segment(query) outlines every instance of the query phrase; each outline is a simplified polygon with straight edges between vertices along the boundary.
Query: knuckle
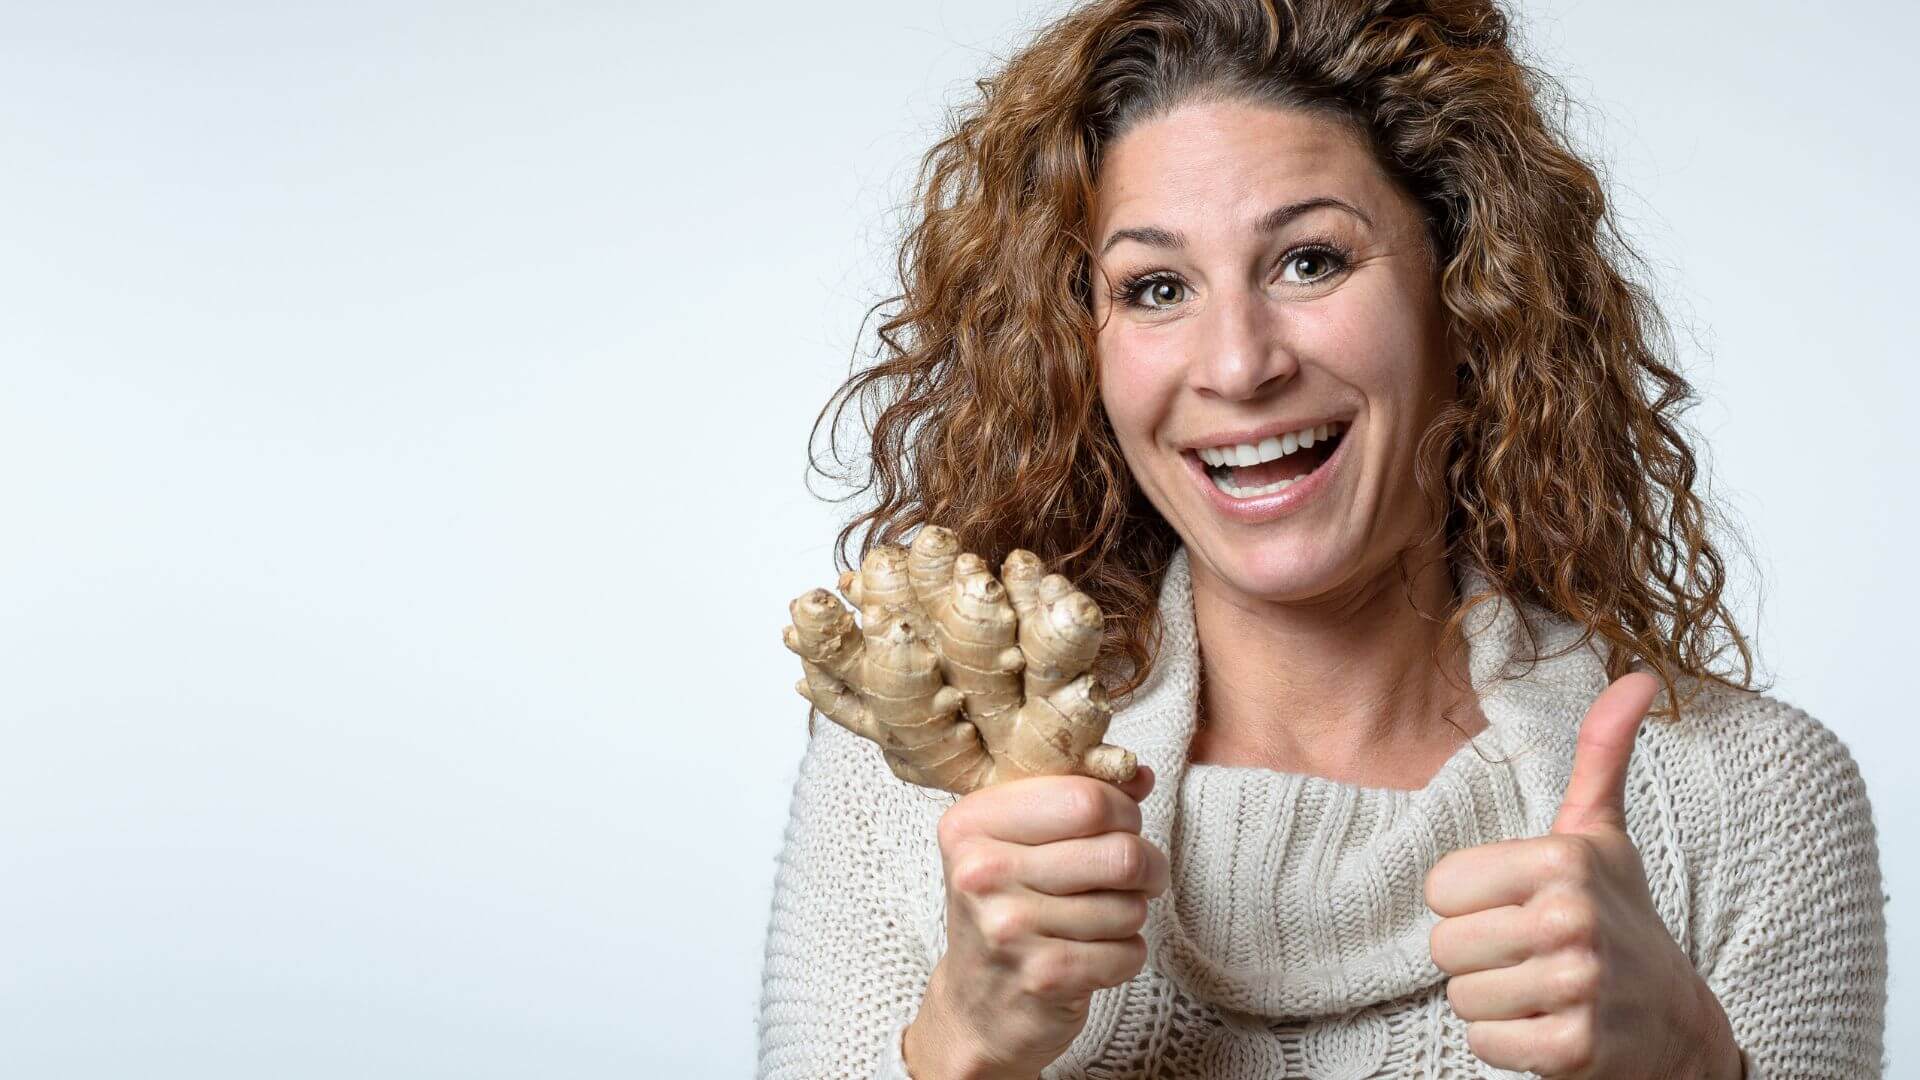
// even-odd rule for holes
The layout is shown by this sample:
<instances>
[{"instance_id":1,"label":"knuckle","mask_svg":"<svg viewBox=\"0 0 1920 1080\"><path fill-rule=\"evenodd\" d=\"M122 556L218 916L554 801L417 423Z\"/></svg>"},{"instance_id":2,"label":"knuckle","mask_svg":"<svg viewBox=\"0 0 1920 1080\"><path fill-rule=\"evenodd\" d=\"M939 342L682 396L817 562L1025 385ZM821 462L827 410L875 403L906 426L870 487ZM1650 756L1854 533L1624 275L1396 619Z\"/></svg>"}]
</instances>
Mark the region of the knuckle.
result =
<instances>
[{"instance_id":1,"label":"knuckle","mask_svg":"<svg viewBox=\"0 0 1920 1080\"><path fill-rule=\"evenodd\" d=\"M1580 898L1563 896L1545 902L1539 916L1544 941L1551 945L1580 945L1592 940L1596 921L1591 906Z\"/></svg>"},{"instance_id":2,"label":"knuckle","mask_svg":"<svg viewBox=\"0 0 1920 1080\"><path fill-rule=\"evenodd\" d=\"M1591 1070L1596 1064L1596 1058L1592 1024L1587 1010L1576 1010L1562 1025L1553 1038L1561 1072L1584 1073Z\"/></svg>"},{"instance_id":3,"label":"knuckle","mask_svg":"<svg viewBox=\"0 0 1920 1080\"><path fill-rule=\"evenodd\" d=\"M1028 932L1030 921L1022 905L1007 903L992 906L984 910L979 919L981 933L984 940L997 949L1007 949Z\"/></svg>"},{"instance_id":4,"label":"knuckle","mask_svg":"<svg viewBox=\"0 0 1920 1080\"><path fill-rule=\"evenodd\" d=\"M1594 1000L1599 989L1602 975L1602 966L1591 953L1581 952L1568 959L1555 974L1555 990L1563 1006Z\"/></svg>"},{"instance_id":5,"label":"knuckle","mask_svg":"<svg viewBox=\"0 0 1920 1080\"><path fill-rule=\"evenodd\" d=\"M1024 990L1034 997L1058 998L1076 992L1077 967L1071 949L1062 944L1034 951L1024 970Z\"/></svg>"},{"instance_id":6,"label":"knuckle","mask_svg":"<svg viewBox=\"0 0 1920 1080\"><path fill-rule=\"evenodd\" d=\"M1548 870L1555 878L1577 881L1585 881L1592 871L1594 854L1591 845L1581 838L1572 836L1555 836L1544 849L1544 859Z\"/></svg>"},{"instance_id":7,"label":"knuckle","mask_svg":"<svg viewBox=\"0 0 1920 1080\"><path fill-rule=\"evenodd\" d=\"M1005 857L991 850L974 847L967 850L955 858L951 881L953 887L958 891L972 895L983 895L998 889L1007 876L1009 869Z\"/></svg>"},{"instance_id":8,"label":"knuckle","mask_svg":"<svg viewBox=\"0 0 1920 1080\"><path fill-rule=\"evenodd\" d=\"M959 808L960 804L956 803L942 814L938 823L936 833L939 845L943 851L951 853L959 848L971 835L972 827L965 814Z\"/></svg>"}]
</instances>

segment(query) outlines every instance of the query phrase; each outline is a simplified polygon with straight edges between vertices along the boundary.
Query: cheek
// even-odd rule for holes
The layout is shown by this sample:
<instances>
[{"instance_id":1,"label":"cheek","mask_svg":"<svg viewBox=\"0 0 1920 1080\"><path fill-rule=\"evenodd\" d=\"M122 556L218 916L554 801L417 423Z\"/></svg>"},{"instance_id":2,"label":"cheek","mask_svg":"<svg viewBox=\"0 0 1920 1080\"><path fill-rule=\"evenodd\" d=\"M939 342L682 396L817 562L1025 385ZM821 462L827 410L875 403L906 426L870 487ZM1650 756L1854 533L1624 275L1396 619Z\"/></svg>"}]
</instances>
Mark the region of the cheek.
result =
<instances>
[{"instance_id":1,"label":"cheek","mask_svg":"<svg viewBox=\"0 0 1920 1080\"><path fill-rule=\"evenodd\" d=\"M1156 416L1163 412L1169 399L1171 366L1162 358L1158 359L1121 342L1103 343L1098 359L1100 375L1100 396L1117 435L1125 444L1133 444L1147 437Z\"/></svg>"},{"instance_id":2,"label":"cheek","mask_svg":"<svg viewBox=\"0 0 1920 1080\"><path fill-rule=\"evenodd\" d=\"M1432 347L1419 322L1423 314L1405 295L1391 292L1379 295L1343 297L1350 302L1326 307L1301 323L1300 332L1307 349L1343 380L1375 397L1396 395L1397 391L1416 391L1424 387L1421 369Z\"/></svg>"}]
</instances>

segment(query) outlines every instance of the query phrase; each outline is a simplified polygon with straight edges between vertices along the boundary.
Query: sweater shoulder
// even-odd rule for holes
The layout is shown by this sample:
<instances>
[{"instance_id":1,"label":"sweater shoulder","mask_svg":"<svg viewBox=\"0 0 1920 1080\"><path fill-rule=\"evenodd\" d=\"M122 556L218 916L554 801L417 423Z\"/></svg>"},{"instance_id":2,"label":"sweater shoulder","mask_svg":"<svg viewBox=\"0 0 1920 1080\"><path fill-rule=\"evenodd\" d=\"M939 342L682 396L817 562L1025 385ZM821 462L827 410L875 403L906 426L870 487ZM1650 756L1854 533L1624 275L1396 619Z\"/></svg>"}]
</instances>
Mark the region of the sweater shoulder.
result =
<instances>
[{"instance_id":1,"label":"sweater shoulder","mask_svg":"<svg viewBox=\"0 0 1920 1080\"><path fill-rule=\"evenodd\" d=\"M1648 721L1642 739L1659 763L1654 783L1660 804L1669 808L1685 868L1674 866L1670 884L1686 892L1690 926L1685 936L1697 966L1709 969L1745 922L1782 899L1782 885L1843 893L1864 906L1878 901L1878 836L1865 783L1852 752L1836 732L1804 708L1774 695L1715 686L1702 690L1677 721Z\"/></svg>"},{"instance_id":2,"label":"sweater shoulder","mask_svg":"<svg viewBox=\"0 0 1920 1080\"><path fill-rule=\"evenodd\" d=\"M1683 706L1679 720L1646 720L1642 739L1659 757L1677 809L1685 810L1696 826L1709 823L1721 844L1734 850L1780 839L1782 829L1818 829L1871 818L1865 783L1852 752L1836 732L1805 709L1772 694L1715 687L1703 688L1693 701Z\"/></svg>"},{"instance_id":3,"label":"sweater shoulder","mask_svg":"<svg viewBox=\"0 0 1920 1080\"><path fill-rule=\"evenodd\" d=\"M1740 796L1742 801L1758 798L1795 803L1813 787L1844 802L1866 803L1865 787L1852 752L1835 731L1802 707L1770 694L1712 686L1702 689L1694 701L1684 706L1679 720L1658 722L1678 741L1696 743L1711 767L1698 776Z\"/></svg>"}]
</instances>

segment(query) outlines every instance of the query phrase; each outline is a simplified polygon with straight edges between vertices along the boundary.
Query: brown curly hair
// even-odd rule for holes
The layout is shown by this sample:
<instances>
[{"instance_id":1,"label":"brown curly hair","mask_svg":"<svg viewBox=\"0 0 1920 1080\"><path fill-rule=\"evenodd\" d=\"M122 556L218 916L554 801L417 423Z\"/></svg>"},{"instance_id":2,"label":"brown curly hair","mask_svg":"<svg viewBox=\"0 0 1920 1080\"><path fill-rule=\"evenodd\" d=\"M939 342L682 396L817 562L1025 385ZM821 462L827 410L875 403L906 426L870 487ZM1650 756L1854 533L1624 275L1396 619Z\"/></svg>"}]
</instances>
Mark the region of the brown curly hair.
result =
<instances>
[{"instance_id":1,"label":"brown curly hair","mask_svg":"<svg viewBox=\"0 0 1920 1080\"><path fill-rule=\"evenodd\" d=\"M1620 236L1599 180L1537 104L1558 86L1512 53L1507 15L1494 0L1096 0L1061 16L989 78L919 163L913 221L898 254L902 292L874 306L901 304L878 329L884 356L846 380L813 423L867 400L870 473L855 495L879 486L874 505L838 533L839 566L852 569L878 543L903 543L923 523L943 524L994 567L1015 547L1034 551L1099 603L1109 625L1098 668L1119 704L1146 680L1162 642L1156 607L1161 579L1182 541L1135 485L1099 400L1091 289L1091 218L1103 149L1134 125L1189 99L1242 100L1317 113L1351 124L1425 215L1450 336L1459 347L1458 396L1423 435L1417 485L1447 511L1436 524L1447 558L1478 569L1499 593L1563 615L1608 642L1608 680L1644 664L1663 681L1653 716L1674 721L1704 684L1752 693L1754 656L1723 601L1724 566L1707 533L1722 514L1693 493L1697 462L1675 419L1694 391L1665 361L1671 335L1650 294L1621 270L1643 261ZM1745 667L1738 683L1710 670L1722 626ZM1494 598L1482 592L1455 605L1441 638L1453 638L1471 607ZM868 527L857 560L844 554L851 534Z\"/></svg>"}]
</instances>

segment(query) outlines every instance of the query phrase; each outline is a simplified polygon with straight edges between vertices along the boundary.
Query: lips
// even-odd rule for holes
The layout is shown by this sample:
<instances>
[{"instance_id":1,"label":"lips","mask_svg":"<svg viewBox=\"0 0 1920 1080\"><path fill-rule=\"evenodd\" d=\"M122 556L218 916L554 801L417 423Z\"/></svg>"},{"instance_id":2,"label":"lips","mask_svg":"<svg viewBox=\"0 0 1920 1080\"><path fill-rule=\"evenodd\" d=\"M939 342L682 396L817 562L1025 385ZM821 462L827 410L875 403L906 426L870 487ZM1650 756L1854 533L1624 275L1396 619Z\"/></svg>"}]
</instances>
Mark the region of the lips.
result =
<instances>
[{"instance_id":1,"label":"lips","mask_svg":"<svg viewBox=\"0 0 1920 1080\"><path fill-rule=\"evenodd\" d=\"M1304 447L1277 459L1250 466L1230 466L1208 467L1211 475L1227 477L1236 487L1254 488L1306 475L1318 468L1331 458L1345 434L1344 427L1333 435L1316 443L1311 447Z\"/></svg>"},{"instance_id":2,"label":"lips","mask_svg":"<svg viewBox=\"0 0 1920 1080\"><path fill-rule=\"evenodd\" d=\"M1187 461L1189 473L1204 499L1223 517L1244 524L1262 524L1290 515L1303 506L1309 505L1336 483L1349 456L1347 432L1343 431L1338 439L1332 440L1332 453L1324 462L1280 491L1246 498L1235 498L1217 487L1210 475L1211 471L1194 450L1182 451L1181 456ZM1282 464L1301 453L1297 452L1269 465ZM1253 474L1259 467L1243 467L1241 474ZM1240 476L1235 483L1244 483Z\"/></svg>"}]
</instances>

